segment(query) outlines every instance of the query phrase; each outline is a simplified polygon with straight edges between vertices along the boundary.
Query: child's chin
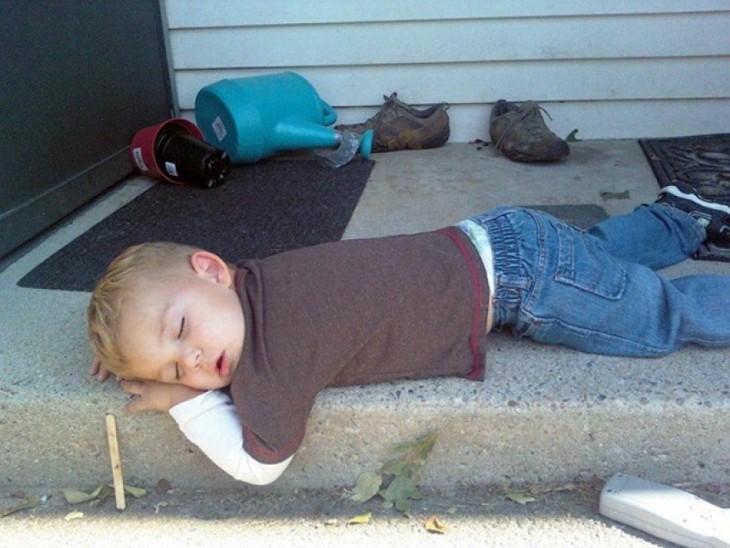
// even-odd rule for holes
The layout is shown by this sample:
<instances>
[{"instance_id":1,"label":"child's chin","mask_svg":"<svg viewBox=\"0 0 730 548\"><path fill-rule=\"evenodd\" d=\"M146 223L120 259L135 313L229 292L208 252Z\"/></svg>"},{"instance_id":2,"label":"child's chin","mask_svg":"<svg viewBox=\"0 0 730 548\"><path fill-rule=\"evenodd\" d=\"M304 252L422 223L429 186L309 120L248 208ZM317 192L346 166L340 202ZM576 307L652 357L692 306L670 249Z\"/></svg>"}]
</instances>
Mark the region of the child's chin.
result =
<instances>
[{"instance_id":1,"label":"child's chin","mask_svg":"<svg viewBox=\"0 0 730 548\"><path fill-rule=\"evenodd\" d=\"M203 383L198 388L202 390L216 390L224 388L228 386L231 382L231 380L223 377L218 378L210 380Z\"/></svg>"}]
</instances>

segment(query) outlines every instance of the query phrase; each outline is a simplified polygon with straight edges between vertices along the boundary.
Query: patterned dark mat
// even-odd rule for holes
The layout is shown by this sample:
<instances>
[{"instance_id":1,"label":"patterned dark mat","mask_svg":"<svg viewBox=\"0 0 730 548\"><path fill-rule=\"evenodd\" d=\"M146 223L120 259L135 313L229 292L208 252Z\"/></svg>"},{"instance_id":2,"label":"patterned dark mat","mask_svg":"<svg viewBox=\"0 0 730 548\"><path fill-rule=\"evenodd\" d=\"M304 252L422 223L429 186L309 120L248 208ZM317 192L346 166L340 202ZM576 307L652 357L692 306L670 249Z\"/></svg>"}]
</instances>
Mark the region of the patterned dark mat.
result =
<instances>
[{"instance_id":1,"label":"patterned dark mat","mask_svg":"<svg viewBox=\"0 0 730 548\"><path fill-rule=\"evenodd\" d=\"M730 196L730 134L713 134L662 139L641 139L639 142L661 187L677 181L686 183L715 195Z\"/></svg>"},{"instance_id":2,"label":"patterned dark mat","mask_svg":"<svg viewBox=\"0 0 730 548\"><path fill-rule=\"evenodd\" d=\"M660 186L666 186L676 182L688 183L701 194L711 200L730 202L730 134L725 133L661 139L639 139L642 149L654 172ZM702 260L709 260L730 262L730 246L707 243L698 252L695 258Z\"/></svg>"},{"instance_id":3,"label":"patterned dark mat","mask_svg":"<svg viewBox=\"0 0 730 548\"><path fill-rule=\"evenodd\" d=\"M317 160L274 160L234 168L223 185L212 190L158 183L84 233L36 267L17 283L23 287L66 290L91 291L111 260L128 246L147 241L161 240L182 242L214 252L232 263L247 257L260 258L286 250L340 239L365 187L375 162L357 160L337 169L323 166Z\"/></svg>"}]
</instances>

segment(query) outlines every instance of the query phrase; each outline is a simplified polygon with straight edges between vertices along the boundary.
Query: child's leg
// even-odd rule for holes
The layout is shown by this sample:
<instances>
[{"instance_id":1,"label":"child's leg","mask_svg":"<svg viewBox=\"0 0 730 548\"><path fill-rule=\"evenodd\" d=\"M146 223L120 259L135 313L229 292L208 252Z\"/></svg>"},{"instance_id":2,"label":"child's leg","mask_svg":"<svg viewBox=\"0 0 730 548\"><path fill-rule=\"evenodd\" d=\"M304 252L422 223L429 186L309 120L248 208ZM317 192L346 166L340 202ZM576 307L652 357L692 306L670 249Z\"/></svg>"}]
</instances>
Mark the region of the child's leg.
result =
<instances>
[{"instance_id":1,"label":"child's leg","mask_svg":"<svg viewBox=\"0 0 730 548\"><path fill-rule=\"evenodd\" d=\"M625 260L644 265L656 270L678 263L690 257L705 239L705 230L696 220L683 211L666 205L657 203L638 207L630 214L610 218L592 227L588 233L600 240L607 251L614 256Z\"/></svg>"},{"instance_id":2,"label":"child's leg","mask_svg":"<svg viewBox=\"0 0 730 548\"><path fill-rule=\"evenodd\" d=\"M511 326L516 335L529 337L538 341L564 345L588 352L632 356L660 356L692 343L713 346L730 346L730 276L693 276L671 281L660 276L649 267L620 259L606 249L601 239L576 229L540 212L518 209L501 209L490 214L473 219L487 228L494 258L495 284L495 326Z\"/></svg>"}]
</instances>

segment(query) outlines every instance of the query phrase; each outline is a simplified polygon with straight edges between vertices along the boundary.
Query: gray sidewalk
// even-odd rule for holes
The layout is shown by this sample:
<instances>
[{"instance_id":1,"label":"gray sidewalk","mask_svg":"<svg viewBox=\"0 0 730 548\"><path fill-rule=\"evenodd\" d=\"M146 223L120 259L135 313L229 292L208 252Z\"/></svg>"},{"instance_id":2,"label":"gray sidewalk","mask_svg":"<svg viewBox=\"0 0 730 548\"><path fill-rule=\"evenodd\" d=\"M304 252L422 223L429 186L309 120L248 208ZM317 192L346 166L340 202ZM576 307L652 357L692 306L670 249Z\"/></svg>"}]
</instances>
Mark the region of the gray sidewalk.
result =
<instances>
[{"instance_id":1,"label":"gray sidewalk","mask_svg":"<svg viewBox=\"0 0 730 548\"><path fill-rule=\"evenodd\" d=\"M337 489L280 493L221 490L189 491L176 489L163 495L152 491L142 498L131 500L123 513L115 510L113 500L97 505L83 504L70 507L58 492L37 490L37 494L53 494L39 508L0 518L0 540L5 548L32 548L62 545L104 547L256 547L269 548L273 546L310 547L390 546L419 548L423 546L467 547L581 547L617 548L671 546L667 543L601 516L595 510L598 493L596 486L546 488L525 505L509 499L505 490L481 487L440 490L424 489L424 500L414 502L412 517L408 518L391 509L383 509L378 502L354 505L342 499ZM695 493L713 503L728 502L729 493L717 494L700 489ZM434 515L445 528L443 535L428 532L424 524ZM352 517L372 514L366 524L348 524ZM84 515L70 521L63 519L73 511ZM5 498L0 488L0 508L4 507Z\"/></svg>"},{"instance_id":2,"label":"gray sidewalk","mask_svg":"<svg viewBox=\"0 0 730 548\"><path fill-rule=\"evenodd\" d=\"M688 349L661 360L635 360L595 356L513 340L497 333L489 338L487 381L482 383L448 379L329 390L319 397L303 446L287 473L270 490L290 493L299 488L329 489L353 483L360 471L375 469L387 458L393 445L437 429L441 436L424 471L424 485L435 488L482 485L535 484L606 478L619 470L662 482L730 484L730 377L725 350ZM149 185L149 181L131 180L36 244L0 271L0 434L1 488L91 486L110 480L103 415L112 411L117 417L124 472L129 483L149 486L166 477L175 487L193 489L232 488L231 481L182 438L171 418L155 415L127 416L120 411L127 398L111 381L101 385L85 374L90 357L84 334L84 313L89 294L18 288L15 283L39 262ZM538 205L596 204L612 216L630 211L636 204L653 200L659 187L636 141L587 141L573 144L570 159L558 165L520 165L470 144L449 145L437 150L374 155L377 165L344 237L366 237L436 228L501 204ZM730 274L730 264L688 262L673 268L670 276L702 271Z\"/></svg>"}]
</instances>

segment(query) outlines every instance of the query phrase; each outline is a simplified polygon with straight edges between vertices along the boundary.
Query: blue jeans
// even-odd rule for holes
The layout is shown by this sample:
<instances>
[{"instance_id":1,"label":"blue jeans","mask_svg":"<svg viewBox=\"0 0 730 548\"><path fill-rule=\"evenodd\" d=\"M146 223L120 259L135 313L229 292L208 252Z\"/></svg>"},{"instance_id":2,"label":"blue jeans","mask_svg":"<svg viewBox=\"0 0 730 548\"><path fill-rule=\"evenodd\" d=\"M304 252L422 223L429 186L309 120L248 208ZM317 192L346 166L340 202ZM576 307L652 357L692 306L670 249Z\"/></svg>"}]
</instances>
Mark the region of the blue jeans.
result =
<instances>
[{"instance_id":1,"label":"blue jeans","mask_svg":"<svg viewBox=\"0 0 730 548\"><path fill-rule=\"evenodd\" d=\"M501 208L471 219L487 229L494 257L494 324L497 329L509 326L515 335L546 343L559 344L587 352L613 355L647 357L664 355L691 343L714 347L730 345L730 276L695 275L669 280L654 271L689 258L704 240L705 230L687 214L664 204L640 206L631 214L610 218L585 231L570 226L542 212L518 208Z\"/></svg>"}]
</instances>

